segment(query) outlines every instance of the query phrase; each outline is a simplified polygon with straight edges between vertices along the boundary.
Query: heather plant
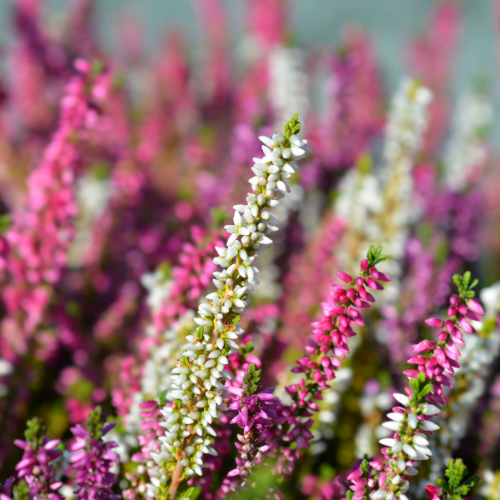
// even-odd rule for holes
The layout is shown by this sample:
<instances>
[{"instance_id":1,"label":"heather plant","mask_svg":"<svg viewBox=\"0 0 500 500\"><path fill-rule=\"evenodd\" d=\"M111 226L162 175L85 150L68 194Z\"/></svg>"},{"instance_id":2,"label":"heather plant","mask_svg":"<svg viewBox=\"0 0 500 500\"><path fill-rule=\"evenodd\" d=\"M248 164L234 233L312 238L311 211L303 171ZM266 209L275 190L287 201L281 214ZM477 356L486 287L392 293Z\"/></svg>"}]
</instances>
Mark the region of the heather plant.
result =
<instances>
[{"instance_id":1,"label":"heather plant","mask_svg":"<svg viewBox=\"0 0 500 500\"><path fill-rule=\"evenodd\" d=\"M459 1L440 0L432 6L427 26L400 47L408 63L397 87L388 78L377 36L351 23L341 31L338 44L308 44L302 36L292 1L252 0L237 3L246 15L237 17L221 0L194 1L198 50L181 29L150 45L139 17L126 12L112 21L115 52L99 37L100 2L76 0L53 22L47 5L37 0L14 0L6 19L11 23L0 80L0 500L113 499L203 500L238 499L350 500L499 499L500 469L500 313L500 217L498 155L490 134L494 127L494 92L481 82L465 81L455 93L454 61L460 59L466 14ZM327 19L330 6L317 11L313 1L308 11ZM242 21L237 42L230 32ZM494 0L497 24L500 3Z\"/></svg>"}]
</instances>

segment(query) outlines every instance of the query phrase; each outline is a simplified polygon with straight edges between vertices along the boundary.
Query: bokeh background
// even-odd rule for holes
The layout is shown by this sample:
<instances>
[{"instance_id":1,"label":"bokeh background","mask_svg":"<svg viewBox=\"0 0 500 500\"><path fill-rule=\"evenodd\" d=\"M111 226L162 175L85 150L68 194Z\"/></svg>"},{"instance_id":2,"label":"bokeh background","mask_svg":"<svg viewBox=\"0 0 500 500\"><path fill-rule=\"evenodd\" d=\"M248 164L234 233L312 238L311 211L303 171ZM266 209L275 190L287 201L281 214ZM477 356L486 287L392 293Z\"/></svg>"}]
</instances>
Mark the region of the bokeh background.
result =
<instances>
[{"instance_id":1,"label":"bokeh background","mask_svg":"<svg viewBox=\"0 0 500 500\"><path fill-rule=\"evenodd\" d=\"M332 45L339 42L342 30L347 23L357 23L373 35L376 52L387 83L394 88L407 66L402 49L416 33L425 31L431 8L436 5L436 0L372 0L368 2L363 0L290 0L290 25L295 42L300 45ZM180 28L192 43L195 54L203 51L200 24L196 17L192 2L179 0L100 0L95 3L93 18L97 37L115 54L120 54L122 50L118 33L120 16L131 16L139 22L142 38L152 55L157 50L163 38L173 27ZM454 88L463 88L476 78L485 78L492 82L498 82L498 71L495 62L497 57L492 4L489 0L458 0L463 12L463 33L457 48L455 69L453 75ZM245 24L245 0L224 0L223 4L228 17L227 35L232 44L234 54L243 42L242 31ZM56 32L64 26L68 12L69 2L65 0L47 0L44 4L44 15L48 27ZM5 42L13 35L10 21L11 0L0 0L0 41Z\"/></svg>"},{"instance_id":2,"label":"bokeh background","mask_svg":"<svg viewBox=\"0 0 500 500\"><path fill-rule=\"evenodd\" d=\"M230 369L241 379L251 360L263 367L263 386L277 386L276 394L289 404L285 387L297 381L291 370L304 353L311 322L319 317L339 268L354 273L369 244L382 243L390 258L386 265L394 280L350 343L351 352L320 406L311 447L297 458L295 472L281 485L287 499L330 500L344 496L347 472L358 458L378 453L384 415L393 403L392 392L404 389L412 344L433 334L423 321L431 314L442 314L452 288L451 275L470 269L480 282L488 315L485 328L470 340L456 388L448 393L442 436L432 443L437 458L422 467L410 499L423 500L425 483L437 479L448 456L462 457L471 471L479 471L483 481L474 493L490 500L500 500L500 211L498 154L500 74L499 1L479 0L273 0L275 14L286 4L282 19L272 19L276 27L249 21L251 0L11 0L0 0L0 234L1 293L0 316L0 482L11 474L22 453L11 442L22 435L28 418L44 418L48 435L63 441L64 454L56 467L64 496L71 500L75 472L69 464L72 426L85 423L90 410L100 404L105 418L118 422L109 438L119 443L120 463L113 489L131 500L142 499L147 476L131 458L141 451L139 404L165 391L200 299L212 285L213 256L235 203L245 198L252 158L260 153L258 135L271 134L298 110L314 154L291 181L292 193L280 207L281 228L272 247L259 256L263 276L242 322L248 334ZM235 462L235 428L222 423L217 442L222 454L199 485L209 500ZM71 77L98 91L81 97L85 116L81 123L60 122L61 103ZM68 154L60 163L44 156L57 131L68 129L72 132L55 145ZM261 498L276 479L266 468L258 477ZM101 61L90 74L74 66L79 56ZM220 18L198 7L203 5L222 8ZM391 155L397 141L403 143L402 160ZM428 107L425 85L434 93L434 102ZM44 195L54 203L36 204Z\"/></svg>"}]
</instances>

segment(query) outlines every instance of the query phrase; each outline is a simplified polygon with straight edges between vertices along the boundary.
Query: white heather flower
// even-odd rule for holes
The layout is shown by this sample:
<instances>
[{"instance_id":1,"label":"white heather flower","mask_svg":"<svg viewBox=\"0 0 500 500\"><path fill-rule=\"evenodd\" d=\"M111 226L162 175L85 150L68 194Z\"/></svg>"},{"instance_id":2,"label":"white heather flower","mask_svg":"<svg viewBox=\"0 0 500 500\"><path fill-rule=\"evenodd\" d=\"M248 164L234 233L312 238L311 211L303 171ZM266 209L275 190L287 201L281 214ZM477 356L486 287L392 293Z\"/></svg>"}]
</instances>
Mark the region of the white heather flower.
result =
<instances>
[{"instance_id":1,"label":"white heather flower","mask_svg":"<svg viewBox=\"0 0 500 500\"><path fill-rule=\"evenodd\" d=\"M431 474L430 476L433 481L441 475L454 450L459 446L462 439L467 433L471 417L479 399L483 395L486 388L486 381L491 371L493 364L500 352L500 333L497 327L497 318L500 311L500 282L480 291L480 298L485 307L485 316L477 335L464 335L465 346L461 348L460 368L455 369L455 377L458 381L451 390L447 388L446 393L447 404L446 409L446 420L439 417L435 420L441 427L441 433L431 436L429 447L432 452Z\"/></svg>"},{"instance_id":2,"label":"white heather flower","mask_svg":"<svg viewBox=\"0 0 500 500\"><path fill-rule=\"evenodd\" d=\"M269 93L269 101L273 109L275 118L275 128L281 130L291 115L296 112L300 116L305 116L310 108L310 103L308 93L308 78L304 70L304 53L299 49L280 46L274 49L270 56L268 61L270 78Z\"/></svg>"},{"instance_id":3,"label":"white heather flower","mask_svg":"<svg viewBox=\"0 0 500 500\"><path fill-rule=\"evenodd\" d=\"M92 242L93 226L96 221L104 212L113 193L113 186L110 180L99 178L94 172L90 172L77 180L76 191L76 196L78 207L78 216L75 223L76 227L76 232L69 253L69 261L72 266L77 266L81 264Z\"/></svg>"},{"instance_id":4,"label":"white heather flower","mask_svg":"<svg viewBox=\"0 0 500 500\"><path fill-rule=\"evenodd\" d=\"M141 277L141 283L148 292L148 296L146 302L152 312L156 312L160 309L161 305L165 303L166 299L170 296L170 292L172 284L172 281L166 278L165 273L160 266L156 271L146 274Z\"/></svg>"},{"instance_id":5,"label":"white heather flower","mask_svg":"<svg viewBox=\"0 0 500 500\"><path fill-rule=\"evenodd\" d=\"M277 133L270 137L261 137L264 158L255 158L252 170L255 175L249 182L253 191L246 196L247 205L236 205L232 223L225 226L229 236L225 247L218 247L214 263L223 268L213 273L216 291L206 295L207 302L200 303L197 317L193 319L198 328L186 335L181 357L176 363L170 374L171 388L167 396L174 403L163 408L165 436L161 439L166 458L160 461L158 473L167 477L177 461L186 475L203 475L203 456L216 435L212 425L227 409L223 401L230 396L224 385L224 378L231 378L225 367L228 353L238 349L238 344L231 339L244 332L239 325L239 315L246 309L246 296L259 282L258 276L260 272L255 264L261 248L271 244L278 220L271 209L279 205L289 188L285 181L298 167L294 162L303 158L309 150L306 141L291 133L299 127L296 114L286 127L286 137ZM164 493L165 484L149 484L151 491Z\"/></svg>"},{"instance_id":6,"label":"white heather flower","mask_svg":"<svg viewBox=\"0 0 500 500\"><path fill-rule=\"evenodd\" d=\"M156 397L158 393L171 388L171 373L178 358L182 353L182 348L185 343L185 337L191 330L195 311L187 310L181 317L164 331L159 333L159 342L150 348L148 357L143 366L140 383L140 390L133 394L133 401L128 410L128 414L123 417L123 425L128 432L126 439L118 443L129 449L131 444L130 438L139 433L142 419L140 415L142 410L138 407L143 402ZM146 302L153 313L158 311L162 303L167 302L171 288L171 280L166 279L164 272L160 267L157 271L144 275L141 280L148 292ZM153 326L149 324L146 328L146 335L151 337L158 335Z\"/></svg>"},{"instance_id":7,"label":"white heather flower","mask_svg":"<svg viewBox=\"0 0 500 500\"><path fill-rule=\"evenodd\" d=\"M415 156L422 144L423 136L427 123L427 109L432 97L431 91L412 80L405 80L402 85L393 102L387 125L384 150L385 166L381 174L381 179L384 183L383 190L383 199L384 207L379 221L382 240L378 239L391 259L387 263L387 270L393 279L393 285L387 288L393 290L393 296L397 296L398 279L401 274L401 264L408 236L408 227L416 211L412 205L413 183L411 173L414 163Z\"/></svg>"},{"instance_id":8,"label":"white heather flower","mask_svg":"<svg viewBox=\"0 0 500 500\"><path fill-rule=\"evenodd\" d=\"M417 213L412 203L413 182L411 174L415 156L421 146L427 120L427 110L431 97L430 90L411 80L405 80L394 98L388 120L385 137L383 169L371 169L368 159L360 159L359 165L345 176L339 188L339 195L335 204L335 210L345 222L347 229L340 246L339 257L346 265L346 272L354 273L368 245L375 241L383 246L390 259L382 264L383 270L391 275L393 281L387 286L383 301L390 302L397 298L401 265L408 236L408 227Z\"/></svg>"},{"instance_id":9,"label":"white heather flower","mask_svg":"<svg viewBox=\"0 0 500 500\"><path fill-rule=\"evenodd\" d=\"M483 136L490 127L493 119L493 107L485 94L477 91L470 91L460 97L455 114L451 139L446 152L444 164L445 168L445 181L450 188L455 191L460 191L466 188L478 168L482 167L488 156L487 146Z\"/></svg>"}]
</instances>

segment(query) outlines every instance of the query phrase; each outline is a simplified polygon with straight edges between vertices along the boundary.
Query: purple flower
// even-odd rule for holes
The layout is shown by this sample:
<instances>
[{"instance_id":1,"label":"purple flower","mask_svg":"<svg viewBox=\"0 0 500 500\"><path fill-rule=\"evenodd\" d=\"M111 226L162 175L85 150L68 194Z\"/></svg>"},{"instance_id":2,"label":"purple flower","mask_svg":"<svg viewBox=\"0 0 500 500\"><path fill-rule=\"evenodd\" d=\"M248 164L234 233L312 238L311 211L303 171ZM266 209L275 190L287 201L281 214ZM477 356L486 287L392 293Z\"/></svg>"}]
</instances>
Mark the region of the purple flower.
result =
<instances>
[{"instance_id":1,"label":"purple flower","mask_svg":"<svg viewBox=\"0 0 500 500\"><path fill-rule=\"evenodd\" d=\"M55 492L64 484L57 480L53 471L53 462L61 456L61 452L55 448L60 444L60 440L51 440L45 433L45 426L39 419L35 418L27 422L27 429L25 433L25 440L15 440L14 444L24 450L22 458L15 468L17 472L17 477L24 480L29 490L30 498L44 498L50 500L63 500L62 496ZM13 477L6 482L4 489L4 493L0 494L0 500L9 500L10 488L12 485Z\"/></svg>"},{"instance_id":2,"label":"purple flower","mask_svg":"<svg viewBox=\"0 0 500 500\"><path fill-rule=\"evenodd\" d=\"M75 482L79 488L74 491L79 500L119 500L120 496L113 494L111 487L117 480L116 475L110 472L111 467L120 460L118 455L111 450L119 445L112 441L105 442L102 438L114 427L116 423L101 424L101 408L97 407L94 411L89 414L87 429L78 424L70 429L76 438L75 442L69 449L74 453L70 459L73 468L77 471Z\"/></svg>"}]
</instances>

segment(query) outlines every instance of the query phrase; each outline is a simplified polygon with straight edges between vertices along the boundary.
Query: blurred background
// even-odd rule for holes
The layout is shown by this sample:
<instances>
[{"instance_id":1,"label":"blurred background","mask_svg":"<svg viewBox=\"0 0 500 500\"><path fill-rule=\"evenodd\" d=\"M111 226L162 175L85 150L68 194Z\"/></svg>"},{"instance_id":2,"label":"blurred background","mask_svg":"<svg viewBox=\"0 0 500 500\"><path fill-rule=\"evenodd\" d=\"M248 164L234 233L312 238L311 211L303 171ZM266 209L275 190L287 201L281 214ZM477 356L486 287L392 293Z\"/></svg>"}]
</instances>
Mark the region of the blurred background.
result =
<instances>
[{"instance_id":1,"label":"blurred background","mask_svg":"<svg viewBox=\"0 0 500 500\"><path fill-rule=\"evenodd\" d=\"M41 417L50 436L72 444L71 426L85 423L90 410L100 404L105 417L118 423L110 438L119 443L120 462L115 490L128 499L142 498L147 476L131 458L144 451L139 404L162 394L170 385L170 371L180 353L198 303L212 286L213 258L236 203L244 201L253 158L261 154L259 135L276 133L297 112L314 155L290 181L292 192L277 209L281 224L273 245L260 254L261 283L250 300L242 325L248 333L239 352L233 352L231 369L241 379L250 361L262 366L263 386L276 386L276 395L289 403L285 387L297 381L291 370L304 353L304 347L339 270L355 273L370 244L382 244L390 259L382 264L394 279L350 343L351 351L320 405L311 446L297 459L295 470L282 486L287 498L320 500L343 497L346 473L356 460L379 453L378 440L387 434L381 425L395 390L403 390L412 344L433 335L423 320L443 311L452 290L452 274L472 270L488 313L478 336L470 336L456 387L447 392L442 434L433 441L434 458L421 468L411 499L425 499L424 485L440 476L448 457L462 457L471 471L479 470L484 482L474 492L492 500L500 500L500 217L498 135L500 2L484 0L0 0L0 277L2 281L0 315L0 469L4 478L11 474L22 453L11 441L22 436L28 418ZM217 441L221 455L197 485L210 500L234 465L236 428L221 424ZM68 499L72 498L73 477L67 445L56 470ZM265 470L259 483L267 487L275 481Z\"/></svg>"},{"instance_id":2,"label":"blurred background","mask_svg":"<svg viewBox=\"0 0 500 500\"><path fill-rule=\"evenodd\" d=\"M294 42L300 45L331 46L339 42L342 30L347 23L357 23L373 36L376 53L388 85L395 86L399 80L401 73L408 68L403 46L407 45L413 35L425 32L430 13L437 0L402 0L398 1L382 0L346 0L290 0L286 13ZM174 28L182 30L185 36L189 39L195 54L203 51L201 34L203 30L192 3L188 1L166 0L102 0L95 2L92 15L92 24L98 38L114 54L123 54L123 46L119 35L120 19L133 18L141 31L141 40L146 46L150 54L157 52L164 36ZM476 78L485 78L492 82L498 82L497 66L492 62L497 59L494 19L492 3L487 0L458 0L463 14L463 32L457 46L456 64L451 75L455 88L462 88ZM232 52L236 55L244 42L244 29L246 21L246 0L224 0L226 22L224 35L232 44ZM71 2L64 0L45 0L43 14L47 28L55 32L62 31L71 8ZM0 0L0 41L5 42L12 38L11 8L13 0Z\"/></svg>"}]
</instances>

